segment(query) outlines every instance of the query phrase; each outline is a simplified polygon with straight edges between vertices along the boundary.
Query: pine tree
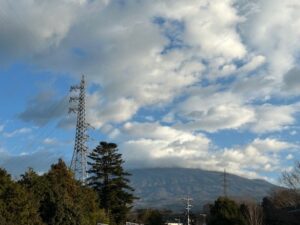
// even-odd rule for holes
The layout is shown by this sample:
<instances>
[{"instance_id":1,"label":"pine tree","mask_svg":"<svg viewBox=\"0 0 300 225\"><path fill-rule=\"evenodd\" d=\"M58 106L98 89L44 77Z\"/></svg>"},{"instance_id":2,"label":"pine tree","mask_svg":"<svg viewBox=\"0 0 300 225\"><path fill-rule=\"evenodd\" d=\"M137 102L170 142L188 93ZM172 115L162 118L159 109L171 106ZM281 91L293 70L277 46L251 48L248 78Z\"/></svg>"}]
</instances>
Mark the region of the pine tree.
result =
<instances>
[{"instance_id":1,"label":"pine tree","mask_svg":"<svg viewBox=\"0 0 300 225\"><path fill-rule=\"evenodd\" d=\"M125 221L127 213L130 211L133 202L135 198L132 193L134 190L129 184L128 176L130 176L130 174L124 171L122 165L124 161L121 154L117 153L118 151L116 144L112 143L101 142L92 152L89 156L90 161L88 163L92 168L87 172L91 175L88 180L88 184L96 190L99 195L100 199L100 207L105 209L107 214L114 220L116 224L121 224Z\"/></svg>"}]
</instances>

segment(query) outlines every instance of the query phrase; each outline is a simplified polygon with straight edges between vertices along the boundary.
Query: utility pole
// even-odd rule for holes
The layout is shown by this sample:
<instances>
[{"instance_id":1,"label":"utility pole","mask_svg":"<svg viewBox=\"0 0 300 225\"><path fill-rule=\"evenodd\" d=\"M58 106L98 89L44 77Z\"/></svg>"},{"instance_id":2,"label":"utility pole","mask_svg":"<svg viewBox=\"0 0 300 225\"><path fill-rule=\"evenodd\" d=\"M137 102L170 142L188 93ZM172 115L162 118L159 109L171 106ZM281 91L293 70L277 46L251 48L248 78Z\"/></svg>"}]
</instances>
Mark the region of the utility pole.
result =
<instances>
[{"instance_id":1,"label":"utility pole","mask_svg":"<svg viewBox=\"0 0 300 225\"><path fill-rule=\"evenodd\" d=\"M87 143L88 137L87 133L88 123L86 123L85 112L85 98L86 84L84 74L82 77L80 84L78 85L71 86L70 91L72 93L76 92L76 96L71 96L69 100L70 103L76 103L69 108L69 113L77 113L77 119L76 130L74 150L70 167L74 174L76 178L84 184L86 180L87 176L87 158L88 148Z\"/></svg>"},{"instance_id":2,"label":"utility pole","mask_svg":"<svg viewBox=\"0 0 300 225\"><path fill-rule=\"evenodd\" d=\"M227 176L226 169L224 169L223 178L223 193L224 197L227 197L227 187L228 189Z\"/></svg>"},{"instance_id":3,"label":"utility pole","mask_svg":"<svg viewBox=\"0 0 300 225\"><path fill-rule=\"evenodd\" d=\"M188 197L183 200L185 200L187 205L186 204L187 216L187 225L190 225L191 223L190 217L190 213L191 207L192 207L191 202L193 199L189 197Z\"/></svg>"}]
</instances>

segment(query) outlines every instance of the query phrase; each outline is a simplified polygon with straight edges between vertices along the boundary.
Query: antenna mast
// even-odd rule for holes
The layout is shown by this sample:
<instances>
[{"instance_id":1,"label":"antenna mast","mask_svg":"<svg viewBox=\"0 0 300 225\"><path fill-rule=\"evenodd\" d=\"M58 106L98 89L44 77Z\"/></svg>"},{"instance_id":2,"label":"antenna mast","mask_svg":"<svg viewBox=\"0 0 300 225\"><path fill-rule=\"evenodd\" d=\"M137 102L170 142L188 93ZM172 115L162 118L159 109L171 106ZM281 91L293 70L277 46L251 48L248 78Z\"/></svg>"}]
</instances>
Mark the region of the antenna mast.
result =
<instances>
[{"instance_id":1,"label":"antenna mast","mask_svg":"<svg viewBox=\"0 0 300 225\"><path fill-rule=\"evenodd\" d=\"M191 206L192 208L191 202L193 199L189 197L188 197L183 200L186 200L187 204L186 208L187 212L187 225L190 225L191 220L190 219L190 214Z\"/></svg>"},{"instance_id":2,"label":"antenna mast","mask_svg":"<svg viewBox=\"0 0 300 225\"><path fill-rule=\"evenodd\" d=\"M71 86L70 91L72 93L74 92L78 95L74 96L71 96L69 100L70 103L74 102L75 106L69 108L69 113L77 113L77 119L76 130L74 150L70 167L74 174L77 179L84 183L87 177L87 156L88 150L87 141L88 137L87 132L88 124L86 123L85 112L85 94L86 84L84 75L82 75L81 81L79 85Z\"/></svg>"}]
</instances>

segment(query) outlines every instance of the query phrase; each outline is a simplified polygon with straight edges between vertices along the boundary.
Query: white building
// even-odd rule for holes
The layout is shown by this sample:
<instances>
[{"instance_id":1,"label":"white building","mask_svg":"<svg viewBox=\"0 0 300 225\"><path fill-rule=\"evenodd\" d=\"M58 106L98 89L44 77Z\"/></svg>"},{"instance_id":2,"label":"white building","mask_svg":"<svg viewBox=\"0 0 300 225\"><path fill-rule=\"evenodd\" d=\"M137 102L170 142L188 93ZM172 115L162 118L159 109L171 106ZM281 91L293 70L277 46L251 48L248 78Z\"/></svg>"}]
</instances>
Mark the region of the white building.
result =
<instances>
[{"instance_id":1,"label":"white building","mask_svg":"<svg viewBox=\"0 0 300 225\"><path fill-rule=\"evenodd\" d=\"M166 223L166 225L183 225L183 223Z\"/></svg>"}]
</instances>

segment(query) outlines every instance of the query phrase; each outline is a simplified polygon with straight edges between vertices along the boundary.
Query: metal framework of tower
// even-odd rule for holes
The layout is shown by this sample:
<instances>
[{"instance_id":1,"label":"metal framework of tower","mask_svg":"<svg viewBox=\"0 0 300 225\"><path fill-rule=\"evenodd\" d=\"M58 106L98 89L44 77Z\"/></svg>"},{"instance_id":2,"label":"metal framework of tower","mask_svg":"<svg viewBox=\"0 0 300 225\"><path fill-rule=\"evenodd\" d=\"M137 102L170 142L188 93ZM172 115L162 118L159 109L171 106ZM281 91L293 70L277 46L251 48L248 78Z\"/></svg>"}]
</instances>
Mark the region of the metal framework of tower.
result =
<instances>
[{"instance_id":1,"label":"metal framework of tower","mask_svg":"<svg viewBox=\"0 0 300 225\"><path fill-rule=\"evenodd\" d=\"M82 77L80 84L72 86L71 85L70 92L76 94L76 96L70 96L69 102L75 104L69 108L69 113L76 113L77 115L76 133L75 138L75 142L72 159L70 167L73 172L74 172L76 179L80 180L83 183L85 183L87 176L87 160L88 148L87 143L88 137L87 133L88 123L86 123L85 102L85 98L86 84L84 74Z\"/></svg>"},{"instance_id":2,"label":"metal framework of tower","mask_svg":"<svg viewBox=\"0 0 300 225\"><path fill-rule=\"evenodd\" d=\"M193 199L189 197L188 197L183 200L185 200L187 205L186 204L187 218L187 225L190 225L191 223L190 214L191 206L192 208L191 202Z\"/></svg>"}]
</instances>

